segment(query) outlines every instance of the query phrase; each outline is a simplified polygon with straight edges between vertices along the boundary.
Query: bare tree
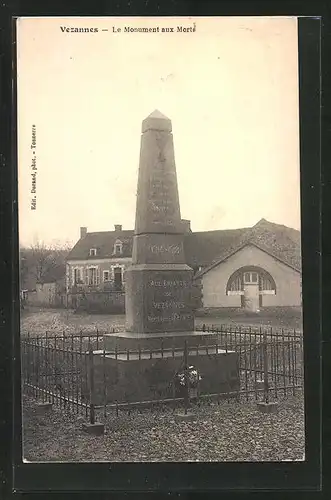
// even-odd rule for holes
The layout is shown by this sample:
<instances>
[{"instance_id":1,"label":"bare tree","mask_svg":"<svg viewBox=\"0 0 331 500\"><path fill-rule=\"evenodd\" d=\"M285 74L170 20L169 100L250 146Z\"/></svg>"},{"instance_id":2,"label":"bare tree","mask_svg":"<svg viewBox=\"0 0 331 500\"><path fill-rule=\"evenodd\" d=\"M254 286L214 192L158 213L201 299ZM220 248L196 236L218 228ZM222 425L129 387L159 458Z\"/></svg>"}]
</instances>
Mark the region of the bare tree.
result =
<instances>
[{"instance_id":1,"label":"bare tree","mask_svg":"<svg viewBox=\"0 0 331 500\"><path fill-rule=\"evenodd\" d=\"M45 282L45 278L53 271L55 266L57 265L56 256L52 248L47 248L43 242L38 241L35 245L31 246L31 274L33 274L35 278L37 283L41 283Z\"/></svg>"},{"instance_id":2,"label":"bare tree","mask_svg":"<svg viewBox=\"0 0 331 500\"><path fill-rule=\"evenodd\" d=\"M55 280L65 276L65 263L66 257L70 249L67 244L64 245L59 243L47 245L43 242L38 240L28 248L21 249L21 282L26 281L30 276L30 281L34 283L43 283Z\"/></svg>"},{"instance_id":3,"label":"bare tree","mask_svg":"<svg viewBox=\"0 0 331 500\"><path fill-rule=\"evenodd\" d=\"M20 258L20 262L19 267L20 265L19 273L20 271L20 277L21 289L24 289L27 282L29 272L27 260L27 253L25 248L24 247L20 247L20 254L19 252Z\"/></svg>"}]
</instances>

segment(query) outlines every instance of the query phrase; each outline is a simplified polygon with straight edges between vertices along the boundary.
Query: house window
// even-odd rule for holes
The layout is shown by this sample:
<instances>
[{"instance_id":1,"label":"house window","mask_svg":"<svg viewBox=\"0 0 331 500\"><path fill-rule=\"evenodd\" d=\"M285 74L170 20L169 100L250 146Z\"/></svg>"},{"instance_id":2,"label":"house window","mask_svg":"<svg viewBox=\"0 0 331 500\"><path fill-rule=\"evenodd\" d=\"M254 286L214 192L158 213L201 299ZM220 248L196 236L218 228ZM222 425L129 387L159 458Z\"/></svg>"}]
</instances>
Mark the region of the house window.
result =
<instances>
[{"instance_id":1,"label":"house window","mask_svg":"<svg viewBox=\"0 0 331 500\"><path fill-rule=\"evenodd\" d=\"M96 256L97 254L97 249L95 248L91 248L90 251L90 256Z\"/></svg>"},{"instance_id":2,"label":"house window","mask_svg":"<svg viewBox=\"0 0 331 500\"><path fill-rule=\"evenodd\" d=\"M242 282L241 277L239 274L231 283L229 289L231 291L238 291L242 290Z\"/></svg>"},{"instance_id":3,"label":"house window","mask_svg":"<svg viewBox=\"0 0 331 500\"><path fill-rule=\"evenodd\" d=\"M249 283L254 284L258 284L258 273L256 272L245 272L244 275L244 282L245 284Z\"/></svg>"},{"instance_id":4,"label":"house window","mask_svg":"<svg viewBox=\"0 0 331 500\"><path fill-rule=\"evenodd\" d=\"M251 281L251 273L244 273L244 283L250 283Z\"/></svg>"},{"instance_id":5,"label":"house window","mask_svg":"<svg viewBox=\"0 0 331 500\"><path fill-rule=\"evenodd\" d=\"M103 273L103 282L108 282L110 279L110 274L109 270L104 270Z\"/></svg>"},{"instance_id":6,"label":"house window","mask_svg":"<svg viewBox=\"0 0 331 500\"><path fill-rule=\"evenodd\" d=\"M122 268L120 267L115 267L114 270L114 285L116 290L120 290L122 289L123 281L122 272Z\"/></svg>"},{"instance_id":7,"label":"house window","mask_svg":"<svg viewBox=\"0 0 331 500\"><path fill-rule=\"evenodd\" d=\"M92 267L87 269L87 278L88 276L87 282L88 280L88 285L98 285L99 283L99 275L98 268L96 267Z\"/></svg>"},{"instance_id":8,"label":"house window","mask_svg":"<svg viewBox=\"0 0 331 500\"><path fill-rule=\"evenodd\" d=\"M123 252L123 245L121 241L120 240L116 240L115 245L114 243L114 248L113 253L118 256L119 254L120 256Z\"/></svg>"},{"instance_id":9,"label":"house window","mask_svg":"<svg viewBox=\"0 0 331 500\"><path fill-rule=\"evenodd\" d=\"M74 268L74 285L81 283L82 283L82 269L80 268Z\"/></svg>"},{"instance_id":10,"label":"house window","mask_svg":"<svg viewBox=\"0 0 331 500\"><path fill-rule=\"evenodd\" d=\"M268 277L267 275L263 275L263 273L260 277L260 280L259 287L261 291L268 290L274 290L275 288L274 284L271 281Z\"/></svg>"},{"instance_id":11,"label":"house window","mask_svg":"<svg viewBox=\"0 0 331 500\"><path fill-rule=\"evenodd\" d=\"M226 295L240 295L244 294L245 285L258 285L259 293L263 295L267 295L276 294L276 285L274 280L270 274L266 271L260 268L249 266L251 267L241 268L234 272L230 277L227 283L226 290Z\"/></svg>"}]
</instances>

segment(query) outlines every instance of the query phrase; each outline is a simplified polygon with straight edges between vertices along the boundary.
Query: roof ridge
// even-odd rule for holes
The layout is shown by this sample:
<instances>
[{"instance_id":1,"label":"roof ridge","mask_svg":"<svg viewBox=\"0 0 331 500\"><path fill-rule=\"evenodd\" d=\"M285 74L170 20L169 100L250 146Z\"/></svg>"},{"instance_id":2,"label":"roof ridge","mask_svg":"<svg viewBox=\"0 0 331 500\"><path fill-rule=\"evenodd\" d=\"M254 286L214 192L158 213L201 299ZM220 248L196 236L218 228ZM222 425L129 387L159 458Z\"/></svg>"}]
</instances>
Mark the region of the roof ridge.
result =
<instances>
[{"instance_id":1,"label":"roof ridge","mask_svg":"<svg viewBox=\"0 0 331 500\"><path fill-rule=\"evenodd\" d=\"M272 223L261 227L235 228L184 233L185 254L188 264L195 269L200 266L206 269L230 255L235 251L245 245L250 244L257 246L289 265L293 265L297 268L301 267L299 232L289 230L283 231ZM113 246L117 238L123 241L123 257L132 258L132 247L134 236L134 229L126 229L119 231L114 230L89 232L86 237L77 241L67 256L67 260L79 260L88 258L90 247L100 248L98 257L102 259L113 258Z\"/></svg>"},{"instance_id":2,"label":"roof ridge","mask_svg":"<svg viewBox=\"0 0 331 500\"><path fill-rule=\"evenodd\" d=\"M257 242L251 241L245 241L240 244L231 248L228 252L212 261L211 264L204 269L197 273L197 277L201 276L227 259L242 249L246 246L250 244L256 247L262 251L268 254L272 257L280 261L285 265L299 272L300 272L300 268L293 263L288 262L286 259L282 258L270 249L266 247Z\"/></svg>"},{"instance_id":3,"label":"roof ridge","mask_svg":"<svg viewBox=\"0 0 331 500\"><path fill-rule=\"evenodd\" d=\"M251 229L249 228L230 228L228 229L219 229L203 231L192 231L191 234L201 234L216 233L220 233L228 231L235 231L237 232L244 231L247 229Z\"/></svg>"},{"instance_id":4,"label":"roof ridge","mask_svg":"<svg viewBox=\"0 0 331 500\"><path fill-rule=\"evenodd\" d=\"M123 232L128 232L133 233L134 231L134 229L124 229L120 230L100 231L95 231L87 232L87 234L109 234L118 233L116 234Z\"/></svg>"},{"instance_id":5,"label":"roof ridge","mask_svg":"<svg viewBox=\"0 0 331 500\"><path fill-rule=\"evenodd\" d=\"M290 226L276 222L270 221L264 218L261 218L253 227L252 225L252 229L259 226L262 223L268 223L266 224L273 227L284 228L288 230L292 230L297 232L301 232L300 230Z\"/></svg>"}]
</instances>

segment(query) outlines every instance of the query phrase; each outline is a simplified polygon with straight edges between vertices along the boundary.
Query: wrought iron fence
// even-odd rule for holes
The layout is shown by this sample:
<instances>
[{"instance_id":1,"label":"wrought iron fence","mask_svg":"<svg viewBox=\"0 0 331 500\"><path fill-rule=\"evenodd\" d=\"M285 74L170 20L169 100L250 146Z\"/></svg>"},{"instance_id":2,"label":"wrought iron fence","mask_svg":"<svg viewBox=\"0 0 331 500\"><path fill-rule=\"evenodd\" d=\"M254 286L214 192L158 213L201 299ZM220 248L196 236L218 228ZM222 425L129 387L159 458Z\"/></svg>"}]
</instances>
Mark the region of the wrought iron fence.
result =
<instances>
[{"instance_id":1,"label":"wrought iron fence","mask_svg":"<svg viewBox=\"0 0 331 500\"><path fill-rule=\"evenodd\" d=\"M204 332L202 344L196 345L164 346L162 339L157 348L149 349L105 350L102 333L97 330L94 334L71 334L35 336L28 334L21 339L22 372L23 390L42 402L48 402L84 416L93 424L97 414L105 417L110 414L118 415L124 410L130 412L136 409L184 406L186 412L191 404L200 404L205 400L217 400L234 398L240 402L257 401L271 402L295 394L303 387L303 337L301 332L247 327L222 326L216 329L200 328ZM116 364L122 361L156 359L178 359L175 371L169 379L168 384L152 398L138 401L113 399L109 394L109 374L106 367L110 359ZM199 357L205 356L214 357L220 354L236 353L238 364L239 385L234 385L228 379L219 390L202 390L198 374L195 392L190 385L189 369L193 359L199 366ZM178 392L179 374L184 382Z\"/></svg>"}]
</instances>

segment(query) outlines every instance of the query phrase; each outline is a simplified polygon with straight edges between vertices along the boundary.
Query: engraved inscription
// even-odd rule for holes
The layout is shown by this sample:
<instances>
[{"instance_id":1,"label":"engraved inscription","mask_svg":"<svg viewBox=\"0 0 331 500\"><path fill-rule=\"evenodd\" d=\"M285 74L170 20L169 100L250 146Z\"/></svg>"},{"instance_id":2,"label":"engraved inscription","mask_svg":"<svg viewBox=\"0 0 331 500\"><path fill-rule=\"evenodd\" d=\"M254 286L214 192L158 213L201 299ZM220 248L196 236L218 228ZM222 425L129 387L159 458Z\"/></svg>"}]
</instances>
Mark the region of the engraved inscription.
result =
<instances>
[{"instance_id":1,"label":"engraved inscription","mask_svg":"<svg viewBox=\"0 0 331 500\"><path fill-rule=\"evenodd\" d=\"M159 221L161 220L153 220L151 221L155 224L170 225L174 225L174 222L171 220Z\"/></svg>"},{"instance_id":2,"label":"engraved inscription","mask_svg":"<svg viewBox=\"0 0 331 500\"><path fill-rule=\"evenodd\" d=\"M165 253L170 253L175 255L179 254L181 250L181 246L177 245L150 245L150 247L149 248L152 253L160 254Z\"/></svg>"},{"instance_id":3,"label":"engraved inscription","mask_svg":"<svg viewBox=\"0 0 331 500\"><path fill-rule=\"evenodd\" d=\"M187 281L183 280L152 280L148 282L150 286L161 287L186 287L190 284Z\"/></svg>"},{"instance_id":4,"label":"engraved inscription","mask_svg":"<svg viewBox=\"0 0 331 500\"><path fill-rule=\"evenodd\" d=\"M157 309L161 309L176 308L181 309L185 308L185 304L183 303L172 301L166 301L164 302L153 302L153 307Z\"/></svg>"},{"instance_id":5,"label":"engraved inscription","mask_svg":"<svg viewBox=\"0 0 331 500\"><path fill-rule=\"evenodd\" d=\"M147 316L148 322L155 325L156 328L163 328L165 324L173 324L176 329L187 328L187 322L193 319L191 312L187 304L186 299L187 291L190 286L190 281L183 276L163 278L156 275L155 279L149 279L147 283L147 289L151 291L151 296L150 309Z\"/></svg>"},{"instance_id":6,"label":"engraved inscription","mask_svg":"<svg viewBox=\"0 0 331 500\"><path fill-rule=\"evenodd\" d=\"M177 321L181 320L188 320L192 319L192 315L188 314L184 314L180 315L176 313L173 314L167 317L163 317L155 316L148 315L148 321L149 321L153 323L160 323Z\"/></svg>"},{"instance_id":7,"label":"engraved inscription","mask_svg":"<svg viewBox=\"0 0 331 500\"><path fill-rule=\"evenodd\" d=\"M156 216L161 216L172 217L175 212L174 200L172 198L172 193L174 192L175 186L172 175L166 175L165 171L160 172L156 169L154 169L153 175L150 181L150 198L149 202L151 210L155 215L156 219L152 221L156 223L160 221ZM173 224L171 218L166 221L166 224Z\"/></svg>"},{"instance_id":8,"label":"engraved inscription","mask_svg":"<svg viewBox=\"0 0 331 500\"><path fill-rule=\"evenodd\" d=\"M153 212L161 213L169 215L173 214L175 210L174 209L173 202L169 200L162 200L162 201L155 198L150 199L150 205Z\"/></svg>"}]
</instances>

